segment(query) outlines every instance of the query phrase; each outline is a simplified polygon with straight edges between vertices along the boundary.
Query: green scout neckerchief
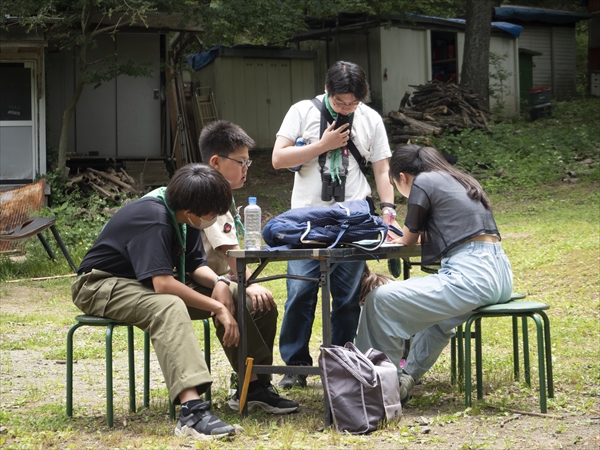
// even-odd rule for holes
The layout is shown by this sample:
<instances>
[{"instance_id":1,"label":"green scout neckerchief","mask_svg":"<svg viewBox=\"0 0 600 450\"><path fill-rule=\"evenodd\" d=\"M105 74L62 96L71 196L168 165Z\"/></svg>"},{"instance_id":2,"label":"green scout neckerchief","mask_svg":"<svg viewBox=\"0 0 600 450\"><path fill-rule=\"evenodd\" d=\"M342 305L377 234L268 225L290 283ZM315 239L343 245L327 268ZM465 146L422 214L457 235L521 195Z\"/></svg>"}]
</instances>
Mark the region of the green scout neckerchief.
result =
<instances>
[{"instance_id":1,"label":"green scout neckerchief","mask_svg":"<svg viewBox=\"0 0 600 450\"><path fill-rule=\"evenodd\" d=\"M342 149L338 148L331 151L331 155L330 162L331 166L332 174L337 180L341 185L341 180L339 176L339 169L341 162L341 150ZM329 101L327 92L324 96L324 102L327 109L331 115L334 120L337 120L337 114L332 108ZM353 113L348 114L350 117Z\"/></svg>"},{"instance_id":2,"label":"green scout neckerchief","mask_svg":"<svg viewBox=\"0 0 600 450\"><path fill-rule=\"evenodd\" d=\"M166 199L166 187L160 187L146 194L144 197L153 197L159 199L166 207L171 217L181 249L179 253L179 262L177 269L180 281L185 284L185 267L186 237L187 229L186 224L179 224L174 211L169 206Z\"/></svg>"}]
</instances>

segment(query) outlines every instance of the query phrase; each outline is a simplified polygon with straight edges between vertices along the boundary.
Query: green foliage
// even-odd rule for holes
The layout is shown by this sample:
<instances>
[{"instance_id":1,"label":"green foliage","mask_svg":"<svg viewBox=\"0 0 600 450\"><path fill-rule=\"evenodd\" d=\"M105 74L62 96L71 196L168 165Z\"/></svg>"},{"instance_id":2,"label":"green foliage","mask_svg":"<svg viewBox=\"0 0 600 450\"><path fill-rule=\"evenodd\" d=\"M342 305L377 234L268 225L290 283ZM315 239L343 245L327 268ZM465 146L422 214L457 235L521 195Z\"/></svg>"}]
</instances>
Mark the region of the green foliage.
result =
<instances>
[{"instance_id":1,"label":"green foliage","mask_svg":"<svg viewBox=\"0 0 600 450\"><path fill-rule=\"evenodd\" d=\"M531 122L524 118L492 124L493 134L478 131L465 130L455 135L449 135L434 140L434 146L441 151L458 157L457 167L477 177L485 190L491 192L500 192L517 188L532 188L539 185L559 181L565 178L573 178L568 172L574 172L579 179L591 178L596 180L600 177L597 158L600 147L600 99L584 99L571 102L556 102L552 104L552 117ZM583 163L587 158L594 158L596 165Z\"/></svg>"},{"instance_id":2,"label":"green foliage","mask_svg":"<svg viewBox=\"0 0 600 450\"><path fill-rule=\"evenodd\" d=\"M506 106L504 100L505 96L510 95L510 90L505 82L514 74L506 70L503 64L508 57L508 53L501 55L494 52L490 51L489 56L489 65L491 66L490 75L489 93L490 97L494 99L495 103L491 110L496 117L502 117Z\"/></svg>"}]
</instances>

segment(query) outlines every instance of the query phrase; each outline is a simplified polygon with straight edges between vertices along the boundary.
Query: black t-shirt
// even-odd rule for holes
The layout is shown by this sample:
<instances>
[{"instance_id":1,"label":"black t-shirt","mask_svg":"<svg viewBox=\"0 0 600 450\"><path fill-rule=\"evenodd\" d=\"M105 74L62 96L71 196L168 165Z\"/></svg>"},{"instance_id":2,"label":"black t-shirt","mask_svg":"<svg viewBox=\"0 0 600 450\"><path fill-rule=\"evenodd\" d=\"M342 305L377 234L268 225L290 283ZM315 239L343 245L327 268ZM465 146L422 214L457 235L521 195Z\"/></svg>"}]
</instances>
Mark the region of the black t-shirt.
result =
<instances>
[{"instance_id":1,"label":"black t-shirt","mask_svg":"<svg viewBox=\"0 0 600 450\"><path fill-rule=\"evenodd\" d=\"M181 248L173 222L166 207L159 199L152 197L143 197L121 208L109 221L102 230L97 240L87 253L78 270L79 274L86 273L94 269L105 271L119 277L134 279L143 282L156 275L173 274L173 269L178 265ZM192 227L187 227L186 261L185 272L192 272L198 267L206 265L206 258L199 230Z\"/></svg>"},{"instance_id":2,"label":"black t-shirt","mask_svg":"<svg viewBox=\"0 0 600 450\"><path fill-rule=\"evenodd\" d=\"M491 210L485 208L483 204L468 197L465 187L457 180L449 174L444 172L422 172L415 177L412 186L408 201L408 207L405 225L412 233L421 233L422 255L421 264L431 264L439 262L452 248L470 239L482 234L500 235Z\"/></svg>"}]
</instances>

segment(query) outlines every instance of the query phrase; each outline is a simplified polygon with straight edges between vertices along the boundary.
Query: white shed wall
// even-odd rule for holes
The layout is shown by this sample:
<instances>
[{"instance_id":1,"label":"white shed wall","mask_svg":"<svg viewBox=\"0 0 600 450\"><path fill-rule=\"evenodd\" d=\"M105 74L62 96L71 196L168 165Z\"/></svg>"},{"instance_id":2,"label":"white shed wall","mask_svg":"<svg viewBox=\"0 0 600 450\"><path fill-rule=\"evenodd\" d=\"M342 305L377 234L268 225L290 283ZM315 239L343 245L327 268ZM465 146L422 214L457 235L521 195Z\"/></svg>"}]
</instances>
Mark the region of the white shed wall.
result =
<instances>
[{"instance_id":1,"label":"white shed wall","mask_svg":"<svg viewBox=\"0 0 600 450\"><path fill-rule=\"evenodd\" d=\"M290 106L300 100L313 97L315 92L314 73L314 63L312 59L268 58L226 56L216 58L213 62L193 74L193 80L200 86L212 87L214 95L218 117L235 123L244 129L256 142L256 148L272 148L281 123Z\"/></svg>"},{"instance_id":2,"label":"white shed wall","mask_svg":"<svg viewBox=\"0 0 600 450\"><path fill-rule=\"evenodd\" d=\"M504 113L508 116L512 116L519 113L519 79L518 75L519 71L518 60L518 39L509 39L492 36L490 40L490 51L502 56L506 56L502 63L502 67L506 73L511 75L507 79L503 81L503 87L504 95L502 100L504 103ZM496 104L496 100L491 97L489 99L491 109ZM490 78L490 86L494 83L499 82ZM490 75L494 69L490 64Z\"/></svg>"},{"instance_id":3,"label":"white shed wall","mask_svg":"<svg viewBox=\"0 0 600 450\"><path fill-rule=\"evenodd\" d=\"M552 50L551 29L547 27L541 27L529 26L523 28L522 32L519 38L519 47L540 52L543 55L533 57L533 86L547 86L552 87Z\"/></svg>"},{"instance_id":4,"label":"white shed wall","mask_svg":"<svg viewBox=\"0 0 600 450\"><path fill-rule=\"evenodd\" d=\"M568 97L576 93L576 39L574 27L554 27L551 29L552 39L552 66L553 80L552 89L556 96L561 97Z\"/></svg>"},{"instance_id":5,"label":"white shed wall","mask_svg":"<svg viewBox=\"0 0 600 450\"><path fill-rule=\"evenodd\" d=\"M405 28L386 28L380 27L381 44L381 53L382 69L387 71L387 80L383 80L381 89L383 102L382 111L385 117L391 110L397 110L401 100L406 91L415 91L408 85L418 85L431 78L430 35L428 30L417 30Z\"/></svg>"},{"instance_id":6,"label":"white shed wall","mask_svg":"<svg viewBox=\"0 0 600 450\"><path fill-rule=\"evenodd\" d=\"M89 50L88 60L93 61L109 57L117 50L119 62L133 61L138 64L147 64L152 71L151 77L134 77L122 76L104 83L96 89L91 85L86 85L79 100L70 128L68 147L68 152L75 152L80 155L88 155L91 151L105 157L161 157L161 132L160 95L155 99L155 92L160 93L160 36L156 34L117 33L114 40L109 36L99 36L96 47ZM74 92L76 80L76 60L72 51L64 51L49 54L48 79L50 130L49 145L58 148L63 112L68 105Z\"/></svg>"}]
</instances>

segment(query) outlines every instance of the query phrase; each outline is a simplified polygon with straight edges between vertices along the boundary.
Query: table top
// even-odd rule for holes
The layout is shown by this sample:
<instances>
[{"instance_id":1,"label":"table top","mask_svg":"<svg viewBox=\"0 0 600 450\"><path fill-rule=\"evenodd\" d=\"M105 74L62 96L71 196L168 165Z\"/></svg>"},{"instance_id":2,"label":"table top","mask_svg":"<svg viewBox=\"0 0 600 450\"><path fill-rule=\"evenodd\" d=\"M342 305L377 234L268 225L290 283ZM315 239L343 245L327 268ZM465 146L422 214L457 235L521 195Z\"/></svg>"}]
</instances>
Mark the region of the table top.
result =
<instances>
[{"instance_id":1,"label":"table top","mask_svg":"<svg viewBox=\"0 0 600 450\"><path fill-rule=\"evenodd\" d=\"M350 246L331 248L322 247L276 250L270 250L265 248L258 250L231 250L227 252L228 256L233 258L246 260L248 262L255 260L267 259L275 261L280 260L307 259L343 259L362 260L404 258L412 258L421 256L421 245L410 246L385 244L374 250L366 250L358 247Z\"/></svg>"}]
</instances>

